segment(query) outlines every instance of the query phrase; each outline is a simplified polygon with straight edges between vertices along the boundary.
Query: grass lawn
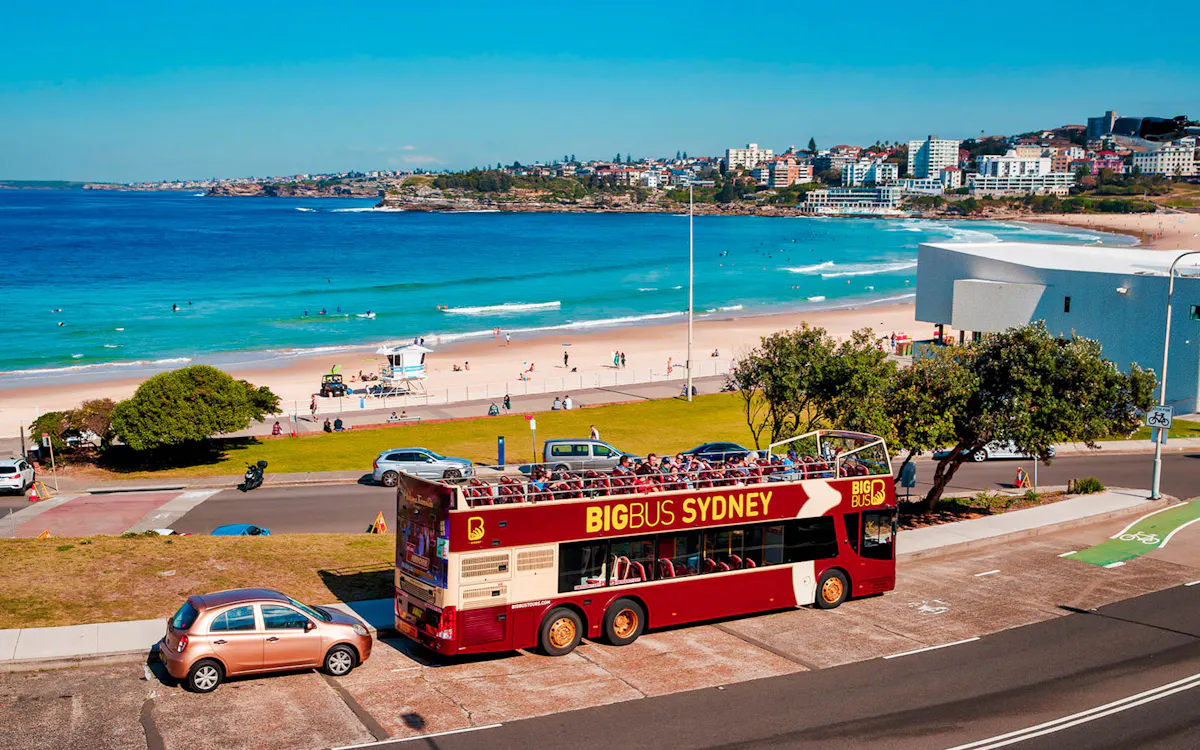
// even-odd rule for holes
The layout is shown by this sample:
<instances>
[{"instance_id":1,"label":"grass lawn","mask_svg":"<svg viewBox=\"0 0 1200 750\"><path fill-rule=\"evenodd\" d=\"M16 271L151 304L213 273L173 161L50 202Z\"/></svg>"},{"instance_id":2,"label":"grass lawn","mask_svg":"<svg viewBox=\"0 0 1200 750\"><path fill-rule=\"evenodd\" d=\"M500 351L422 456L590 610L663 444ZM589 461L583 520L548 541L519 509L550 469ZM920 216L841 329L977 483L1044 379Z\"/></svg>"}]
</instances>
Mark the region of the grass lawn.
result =
<instances>
[{"instance_id":1,"label":"grass lawn","mask_svg":"<svg viewBox=\"0 0 1200 750\"><path fill-rule=\"evenodd\" d=\"M192 594L252 586L274 587L300 600L316 604L390 597L395 537L390 535L349 535L315 534L262 537L109 537L0 540L0 557L4 562L5 575L0 578L0 628L36 627L168 617Z\"/></svg>"},{"instance_id":2,"label":"grass lawn","mask_svg":"<svg viewBox=\"0 0 1200 750\"><path fill-rule=\"evenodd\" d=\"M506 436L507 463L529 462L534 456L528 420L521 414L516 415L426 424L410 424L305 437L228 442L222 454L205 464L157 471L121 472L124 478L242 474L245 464L264 458L274 473L350 470L370 471L372 459L385 449L419 445L446 455L459 456L483 463L496 462L497 436ZM536 415L538 444L549 438L587 437L592 423L599 429L601 438L624 450L636 453L681 451L709 441L728 440L753 446L737 393L697 396L691 405L680 399L663 399L557 412L541 412Z\"/></svg>"},{"instance_id":3,"label":"grass lawn","mask_svg":"<svg viewBox=\"0 0 1200 750\"><path fill-rule=\"evenodd\" d=\"M1168 434L1168 439L1179 438L1193 438L1200 437L1200 422L1196 421L1180 419L1174 419ZM1141 427L1128 439L1145 440L1151 440L1150 427Z\"/></svg>"}]
</instances>

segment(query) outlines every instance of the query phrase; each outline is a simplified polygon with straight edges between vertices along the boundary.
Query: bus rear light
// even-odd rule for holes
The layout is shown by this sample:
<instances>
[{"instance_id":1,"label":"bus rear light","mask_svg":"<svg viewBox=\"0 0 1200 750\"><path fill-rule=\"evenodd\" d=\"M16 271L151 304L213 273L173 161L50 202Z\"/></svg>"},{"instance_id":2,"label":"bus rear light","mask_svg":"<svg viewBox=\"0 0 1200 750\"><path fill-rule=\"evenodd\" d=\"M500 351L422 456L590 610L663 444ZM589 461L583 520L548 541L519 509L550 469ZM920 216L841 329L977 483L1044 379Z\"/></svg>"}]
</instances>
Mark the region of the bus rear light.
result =
<instances>
[{"instance_id":1,"label":"bus rear light","mask_svg":"<svg viewBox=\"0 0 1200 750\"><path fill-rule=\"evenodd\" d=\"M456 612L454 606L447 606L442 610L437 627L437 638L443 640L453 640L455 637L455 628Z\"/></svg>"}]
</instances>

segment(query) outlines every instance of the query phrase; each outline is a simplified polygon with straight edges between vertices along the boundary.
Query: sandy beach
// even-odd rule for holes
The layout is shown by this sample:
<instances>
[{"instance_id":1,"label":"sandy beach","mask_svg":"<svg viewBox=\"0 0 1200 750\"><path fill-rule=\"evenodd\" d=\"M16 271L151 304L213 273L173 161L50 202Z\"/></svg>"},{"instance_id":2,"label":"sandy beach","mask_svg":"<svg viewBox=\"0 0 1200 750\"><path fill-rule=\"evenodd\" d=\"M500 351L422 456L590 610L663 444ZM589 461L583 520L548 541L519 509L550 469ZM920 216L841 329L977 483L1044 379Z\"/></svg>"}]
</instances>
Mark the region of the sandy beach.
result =
<instances>
[{"instance_id":1,"label":"sandy beach","mask_svg":"<svg viewBox=\"0 0 1200 750\"><path fill-rule=\"evenodd\" d=\"M435 392L450 388L461 401L468 385L474 389L473 398L502 395L506 387L519 394L524 384L518 377L532 366L529 385L565 380L566 389L581 375L614 374L613 352L625 352L626 365L621 382L660 380L666 377L669 361L677 378L684 372L687 348L687 317L681 316L675 323L592 330L587 332L553 332L538 336L515 336L507 346L503 338L460 341L442 347L432 340L425 343L436 351L428 356L426 390ZM881 335L906 333L916 338L928 338L934 333L932 325L917 322L912 302L847 309L714 319L710 317L695 320L693 352L697 376L727 371L729 361L751 349L763 335L808 324L826 328L833 336L844 337L854 330L868 326ZM290 411L297 401L301 412L306 410L312 394L319 388L321 374L340 364L347 377L377 370L381 360L373 348L292 358L268 366L228 367L233 376L271 387ZM0 389L0 435L16 435L18 424L28 425L35 413L73 408L84 400L105 397L120 400L131 396L144 376L87 383ZM569 364L564 368L563 352L569 355Z\"/></svg>"},{"instance_id":2,"label":"sandy beach","mask_svg":"<svg viewBox=\"0 0 1200 750\"><path fill-rule=\"evenodd\" d=\"M1177 212L1160 212L1153 214L1057 214L1013 217L1025 222L1038 222L1073 226L1087 229L1135 236L1140 239L1143 247L1164 250L1200 250L1200 214Z\"/></svg>"}]
</instances>

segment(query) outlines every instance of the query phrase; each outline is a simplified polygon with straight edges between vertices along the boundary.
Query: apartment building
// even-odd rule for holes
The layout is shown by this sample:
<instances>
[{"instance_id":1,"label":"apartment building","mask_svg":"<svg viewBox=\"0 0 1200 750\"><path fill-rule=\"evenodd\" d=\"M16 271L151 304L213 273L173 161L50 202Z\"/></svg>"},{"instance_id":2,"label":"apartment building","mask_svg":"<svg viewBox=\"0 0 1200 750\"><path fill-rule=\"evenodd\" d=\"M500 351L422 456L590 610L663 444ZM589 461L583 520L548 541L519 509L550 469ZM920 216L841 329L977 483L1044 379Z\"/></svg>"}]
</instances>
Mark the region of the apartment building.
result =
<instances>
[{"instance_id":1,"label":"apartment building","mask_svg":"<svg viewBox=\"0 0 1200 750\"><path fill-rule=\"evenodd\" d=\"M983 176L1004 178L1011 177L1048 174L1052 172L1052 159L1040 155L1040 149L1036 155L1023 155L1016 149L1010 149L1006 155L990 155L980 156L977 162L979 175Z\"/></svg>"},{"instance_id":2,"label":"apartment building","mask_svg":"<svg viewBox=\"0 0 1200 750\"><path fill-rule=\"evenodd\" d=\"M842 186L847 187L852 187L881 185L895 182L899 177L898 165L875 159L862 159L845 165L842 169Z\"/></svg>"},{"instance_id":3,"label":"apartment building","mask_svg":"<svg viewBox=\"0 0 1200 750\"><path fill-rule=\"evenodd\" d=\"M900 188L888 186L872 188L832 188L809 191L800 207L805 213L816 214L896 214L902 202L903 192Z\"/></svg>"},{"instance_id":4,"label":"apartment building","mask_svg":"<svg viewBox=\"0 0 1200 750\"><path fill-rule=\"evenodd\" d=\"M942 169L952 166L958 166L961 141L939 139L931 135L922 141L916 140L909 142L908 159L908 172L916 178L926 179L931 178L937 179Z\"/></svg>"},{"instance_id":5,"label":"apartment building","mask_svg":"<svg viewBox=\"0 0 1200 750\"><path fill-rule=\"evenodd\" d=\"M963 171L958 167L946 167L941 170L939 177L944 190L953 190L962 187L963 177Z\"/></svg>"},{"instance_id":6,"label":"apartment building","mask_svg":"<svg viewBox=\"0 0 1200 750\"><path fill-rule=\"evenodd\" d=\"M1135 153L1132 158L1133 168L1144 174L1162 175L1170 177L1179 176L1193 176L1197 174L1194 146L1178 145L1172 145L1157 150L1144 153Z\"/></svg>"},{"instance_id":7,"label":"apartment building","mask_svg":"<svg viewBox=\"0 0 1200 750\"><path fill-rule=\"evenodd\" d=\"M1045 173L1014 174L1007 176L996 176L985 174L973 174L968 176L972 196L1000 196L1040 194L1066 195L1075 183L1075 175L1069 172L1047 172Z\"/></svg>"},{"instance_id":8,"label":"apartment building","mask_svg":"<svg viewBox=\"0 0 1200 750\"><path fill-rule=\"evenodd\" d=\"M731 148L726 150L725 161L726 169L753 169L764 162L770 161L773 157L773 151L769 149L760 149L757 143L749 143L746 148Z\"/></svg>"}]
</instances>

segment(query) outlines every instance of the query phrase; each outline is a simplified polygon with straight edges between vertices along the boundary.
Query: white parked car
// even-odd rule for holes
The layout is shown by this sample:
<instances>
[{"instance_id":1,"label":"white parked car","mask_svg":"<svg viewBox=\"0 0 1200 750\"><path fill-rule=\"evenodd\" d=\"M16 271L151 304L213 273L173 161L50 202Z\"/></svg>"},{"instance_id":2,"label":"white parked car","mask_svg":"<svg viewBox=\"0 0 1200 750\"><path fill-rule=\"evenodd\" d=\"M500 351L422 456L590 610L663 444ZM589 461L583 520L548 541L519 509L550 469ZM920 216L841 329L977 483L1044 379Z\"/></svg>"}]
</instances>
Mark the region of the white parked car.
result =
<instances>
[{"instance_id":1,"label":"white parked car","mask_svg":"<svg viewBox=\"0 0 1200 750\"><path fill-rule=\"evenodd\" d=\"M981 462L992 459L1032 459L1036 456L1018 451L1013 441L990 443L982 448L977 450L969 456L970 460L977 462ZM932 454L935 459L940 459L948 455L949 450L943 449ZM1052 445L1046 458L1055 458L1056 452Z\"/></svg>"},{"instance_id":2,"label":"white parked car","mask_svg":"<svg viewBox=\"0 0 1200 750\"><path fill-rule=\"evenodd\" d=\"M0 459L0 491L5 491L23 493L34 483L35 475L33 467L26 461L20 458L13 458L9 459Z\"/></svg>"}]
</instances>

